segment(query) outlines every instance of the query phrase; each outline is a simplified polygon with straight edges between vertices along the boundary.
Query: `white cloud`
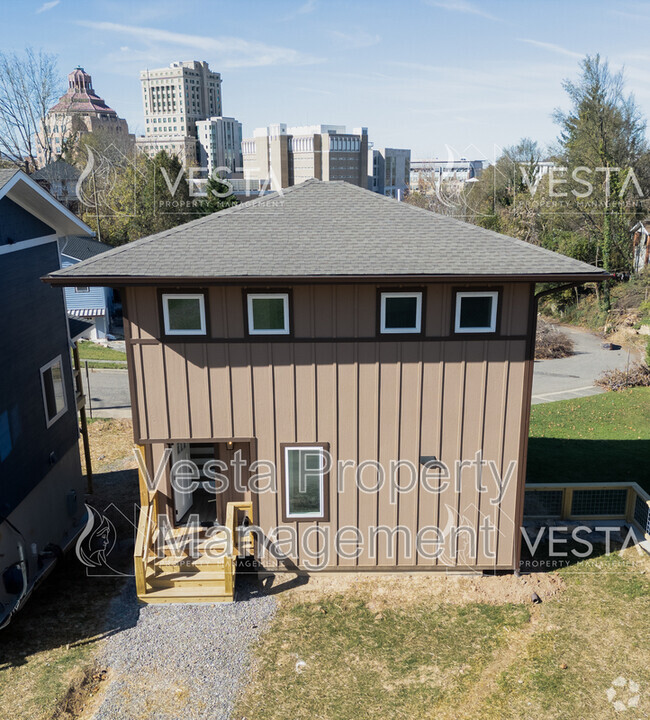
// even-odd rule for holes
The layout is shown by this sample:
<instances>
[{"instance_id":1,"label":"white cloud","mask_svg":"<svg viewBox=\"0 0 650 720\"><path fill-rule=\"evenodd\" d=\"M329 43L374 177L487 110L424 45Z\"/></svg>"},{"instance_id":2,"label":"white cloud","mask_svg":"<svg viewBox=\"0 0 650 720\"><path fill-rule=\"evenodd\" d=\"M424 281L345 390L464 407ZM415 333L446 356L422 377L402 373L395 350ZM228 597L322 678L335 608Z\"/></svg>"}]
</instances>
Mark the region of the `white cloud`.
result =
<instances>
[{"instance_id":1,"label":"white cloud","mask_svg":"<svg viewBox=\"0 0 650 720\"><path fill-rule=\"evenodd\" d=\"M345 33L338 31L331 31L330 34L333 39L350 48L363 48L372 46L381 42L381 36L377 34L372 34L362 31L357 31L350 33Z\"/></svg>"},{"instance_id":2,"label":"white cloud","mask_svg":"<svg viewBox=\"0 0 650 720\"><path fill-rule=\"evenodd\" d=\"M61 0L51 0L46 2L36 11L36 15L42 13L52 9L59 4Z\"/></svg>"},{"instance_id":3,"label":"white cloud","mask_svg":"<svg viewBox=\"0 0 650 720\"><path fill-rule=\"evenodd\" d=\"M445 10L480 16L492 20L497 20L498 18L488 13L477 5L466 0L427 0L427 4L433 7L437 7Z\"/></svg>"},{"instance_id":4,"label":"white cloud","mask_svg":"<svg viewBox=\"0 0 650 720\"><path fill-rule=\"evenodd\" d=\"M297 14L308 14L314 11L317 3L316 0L307 0L303 5L298 8Z\"/></svg>"},{"instance_id":5,"label":"white cloud","mask_svg":"<svg viewBox=\"0 0 650 720\"><path fill-rule=\"evenodd\" d=\"M533 40L532 39L520 38L519 41L537 47L562 55L578 59L581 59L585 56L580 53L567 49L552 43Z\"/></svg>"},{"instance_id":6,"label":"white cloud","mask_svg":"<svg viewBox=\"0 0 650 720\"><path fill-rule=\"evenodd\" d=\"M80 25L104 32L113 32L123 36L133 37L143 42L147 46L148 54L152 60L156 60L163 54L170 55L169 46L175 46L191 53L195 51L216 56L221 67L249 67L279 65L303 65L320 62L320 59L289 48L268 45L235 37L212 37L180 33L154 28L126 25L111 22L77 21ZM138 55L141 59L145 53L139 51Z\"/></svg>"}]
</instances>

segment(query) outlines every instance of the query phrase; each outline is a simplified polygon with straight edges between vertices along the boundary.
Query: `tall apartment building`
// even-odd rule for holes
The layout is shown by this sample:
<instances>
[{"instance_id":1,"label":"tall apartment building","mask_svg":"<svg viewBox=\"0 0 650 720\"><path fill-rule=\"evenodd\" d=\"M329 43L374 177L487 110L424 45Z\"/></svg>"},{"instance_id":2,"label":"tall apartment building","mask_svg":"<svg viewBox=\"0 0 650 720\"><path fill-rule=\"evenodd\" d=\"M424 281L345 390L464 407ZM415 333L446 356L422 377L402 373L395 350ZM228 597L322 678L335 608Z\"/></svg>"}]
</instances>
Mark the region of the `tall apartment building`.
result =
<instances>
[{"instance_id":1,"label":"tall apartment building","mask_svg":"<svg viewBox=\"0 0 650 720\"><path fill-rule=\"evenodd\" d=\"M232 117L212 117L205 120L196 121L200 168L207 168L208 176L212 176L215 169L227 167L232 173L241 171L242 165L242 124Z\"/></svg>"},{"instance_id":2,"label":"tall apartment building","mask_svg":"<svg viewBox=\"0 0 650 720\"><path fill-rule=\"evenodd\" d=\"M152 156L161 150L177 155L185 164L194 165L199 161L199 154L196 122L222 115L221 74L210 70L207 62L197 61L172 62L168 68L140 71L145 122L145 135L137 139L137 146Z\"/></svg>"},{"instance_id":3,"label":"tall apartment building","mask_svg":"<svg viewBox=\"0 0 650 720\"><path fill-rule=\"evenodd\" d=\"M398 199L402 199L409 187L410 181L410 171L411 153L410 149L382 148L374 148L369 151L368 162L369 169L368 184L368 189L383 195Z\"/></svg>"},{"instance_id":4,"label":"tall apartment building","mask_svg":"<svg viewBox=\"0 0 650 720\"><path fill-rule=\"evenodd\" d=\"M272 190L276 190L298 184L310 178L322 180L342 180L365 188L367 184L368 142L367 128L356 128L349 134L343 125L320 125L288 127L281 123L256 129L252 138L244 139L242 143L243 168L246 181L253 184L262 183Z\"/></svg>"},{"instance_id":5,"label":"tall apartment building","mask_svg":"<svg viewBox=\"0 0 650 720\"><path fill-rule=\"evenodd\" d=\"M55 106L48 110L44 122L46 128L41 128L41 135L46 132L49 136L52 153L52 157L46 157L42 147L44 143L40 143L37 160L40 167L59 158L64 151L66 142L83 134L99 131L109 131L125 138L129 137L127 121L117 115L117 112L106 104L93 88L91 75L81 67L77 67L68 76L68 89Z\"/></svg>"}]
</instances>

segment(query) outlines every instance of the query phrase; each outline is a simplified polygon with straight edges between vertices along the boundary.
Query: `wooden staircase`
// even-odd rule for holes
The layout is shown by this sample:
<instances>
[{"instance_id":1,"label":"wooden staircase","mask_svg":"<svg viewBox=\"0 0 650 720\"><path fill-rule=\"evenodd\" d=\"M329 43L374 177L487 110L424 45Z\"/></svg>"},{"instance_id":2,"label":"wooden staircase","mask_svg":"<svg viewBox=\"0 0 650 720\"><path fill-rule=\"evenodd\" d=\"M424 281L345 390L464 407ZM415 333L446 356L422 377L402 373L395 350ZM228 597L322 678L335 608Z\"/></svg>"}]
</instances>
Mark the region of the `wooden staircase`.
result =
<instances>
[{"instance_id":1,"label":"wooden staircase","mask_svg":"<svg viewBox=\"0 0 650 720\"><path fill-rule=\"evenodd\" d=\"M134 555L137 594L140 601L146 603L209 603L233 601L237 556L253 555L254 551L252 533L242 533L242 527L246 520L252 524L252 502L236 502L227 504L225 530L216 531L212 528L190 527L173 528L163 539L161 529L156 526L152 503L141 511ZM229 534L233 542L229 548Z\"/></svg>"}]
</instances>

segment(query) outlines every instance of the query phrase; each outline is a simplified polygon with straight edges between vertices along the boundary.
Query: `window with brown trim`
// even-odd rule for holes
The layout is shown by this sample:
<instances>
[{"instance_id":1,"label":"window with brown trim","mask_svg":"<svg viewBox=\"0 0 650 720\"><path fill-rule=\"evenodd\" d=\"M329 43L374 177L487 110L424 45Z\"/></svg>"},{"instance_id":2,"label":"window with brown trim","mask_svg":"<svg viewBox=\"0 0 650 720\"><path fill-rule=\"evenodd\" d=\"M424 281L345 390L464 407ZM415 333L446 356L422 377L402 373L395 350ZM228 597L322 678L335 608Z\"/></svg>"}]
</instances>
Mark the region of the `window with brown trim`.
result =
<instances>
[{"instance_id":1,"label":"window with brown trim","mask_svg":"<svg viewBox=\"0 0 650 720\"><path fill-rule=\"evenodd\" d=\"M205 293L162 293L163 328L165 335L206 335L207 329L205 302Z\"/></svg>"},{"instance_id":2,"label":"window with brown trim","mask_svg":"<svg viewBox=\"0 0 650 720\"><path fill-rule=\"evenodd\" d=\"M495 291L457 291L456 296L456 301L454 321L454 333L495 333L497 328L497 316L499 293Z\"/></svg>"},{"instance_id":3,"label":"window with brown trim","mask_svg":"<svg viewBox=\"0 0 650 720\"><path fill-rule=\"evenodd\" d=\"M300 520L325 521L329 520L329 480L330 460L328 444L292 443L281 445L283 474L282 479L283 521L288 522Z\"/></svg>"}]
</instances>

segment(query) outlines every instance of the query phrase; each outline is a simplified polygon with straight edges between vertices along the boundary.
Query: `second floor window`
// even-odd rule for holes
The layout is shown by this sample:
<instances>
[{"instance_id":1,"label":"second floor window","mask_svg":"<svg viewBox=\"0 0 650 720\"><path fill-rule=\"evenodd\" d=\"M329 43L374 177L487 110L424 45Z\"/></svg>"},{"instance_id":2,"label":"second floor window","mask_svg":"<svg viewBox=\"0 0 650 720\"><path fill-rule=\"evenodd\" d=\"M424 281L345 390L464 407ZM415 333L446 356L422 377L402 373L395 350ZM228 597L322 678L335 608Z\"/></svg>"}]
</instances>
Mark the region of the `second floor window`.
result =
<instances>
[{"instance_id":1,"label":"second floor window","mask_svg":"<svg viewBox=\"0 0 650 720\"><path fill-rule=\"evenodd\" d=\"M497 315L498 291L465 291L456 293L456 300L454 329L456 333L496 333Z\"/></svg>"},{"instance_id":2,"label":"second floor window","mask_svg":"<svg viewBox=\"0 0 650 720\"><path fill-rule=\"evenodd\" d=\"M248 293L247 298L248 331L250 335L290 335L289 310L289 293Z\"/></svg>"},{"instance_id":3,"label":"second floor window","mask_svg":"<svg viewBox=\"0 0 650 720\"><path fill-rule=\"evenodd\" d=\"M380 303L380 333L385 334L419 334L422 329L422 292L382 292Z\"/></svg>"},{"instance_id":4,"label":"second floor window","mask_svg":"<svg viewBox=\"0 0 650 720\"><path fill-rule=\"evenodd\" d=\"M59 356L39 370L41 374L41 382L47 427L49 427L66 412L67 406L63 373L62 358Z\"/></svg>"},{"instance_id":5,"label":"second floor window","mask_svg":"<svg viewBox=\"0 0 650 720\"><path fill-rule=\"evenodd\" d=\"M201 293L195 294L162 294L164 329L166 335L206 335L205 296Z\"/></svg>"}]
</instances>

